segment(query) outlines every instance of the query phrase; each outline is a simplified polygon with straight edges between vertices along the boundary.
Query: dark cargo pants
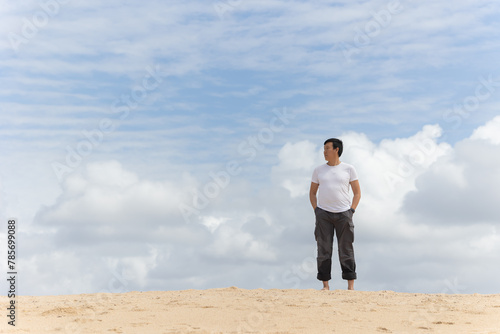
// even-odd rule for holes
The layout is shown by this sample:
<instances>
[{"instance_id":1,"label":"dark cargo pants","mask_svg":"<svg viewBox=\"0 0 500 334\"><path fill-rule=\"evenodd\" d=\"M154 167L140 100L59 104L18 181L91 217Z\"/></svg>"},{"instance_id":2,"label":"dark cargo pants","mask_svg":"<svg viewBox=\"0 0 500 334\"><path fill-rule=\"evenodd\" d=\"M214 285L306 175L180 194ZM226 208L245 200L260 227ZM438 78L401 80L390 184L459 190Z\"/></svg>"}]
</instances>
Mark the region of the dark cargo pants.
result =
<instances>
[{"instance_id":1,"label":"dark cargo pants","mask_svg":"<svg viewBox=\"0 0 500 334\"><path fill-rule=\"evenodd\" d=\"M356 268L353 245L354 239L354 227L352 219L353 212L349 210L344 212L337 213L329 212L318 207L315 209L316 223L314 234L317 242L317 262L318 272L317 279L323 281L329 281L331 278L332 254L333 250L333 239L335 231L337 236L339 259L342 271L342 278L346 280L352 280L357 278L356 272Z\"/></svg>"}]
</instances>

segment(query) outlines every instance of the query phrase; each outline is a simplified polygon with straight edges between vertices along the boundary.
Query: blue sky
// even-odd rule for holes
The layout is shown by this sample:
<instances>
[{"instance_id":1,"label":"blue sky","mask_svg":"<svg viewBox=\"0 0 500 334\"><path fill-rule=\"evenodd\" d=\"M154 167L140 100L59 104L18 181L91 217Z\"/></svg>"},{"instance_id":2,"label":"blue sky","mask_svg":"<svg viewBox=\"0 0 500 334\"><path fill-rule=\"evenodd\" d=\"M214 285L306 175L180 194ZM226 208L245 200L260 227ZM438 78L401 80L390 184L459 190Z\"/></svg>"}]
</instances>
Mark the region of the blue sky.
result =
<instances>
[{"instance_id":1,"label":"blue sky","mask_svg":"<svg viewBox=\"0 0 500 334\"><path fill-rule=\"evenodd\" d=\"M18 217L24 294L39 295L105 291L118 274L122 279L118 291L210 288L234 285L247 288L307 288L319 286L309 262L314 259L313 216L307 193L313 168L323 162L320 149L325 138L342 137L346 146L345 161L356 165L363 194L356 219L359 289L416 292L498 293L498 270L490 267L498 261L499 217L496 207L500 178L495 163L499 150L500 69L498 63L499 5L488 1L364 1L151 1L74 1L48 0L4 4L0 10L0 150L4 158L0 166L0 217ZM213 189L213 197L186 220L180 207L190 206ZM213 175L230 175L223 187L214 182ZM345 288L336 272L333 287ZM477 281L473 272L487 272ZM277 115L290 115L283 122Z\"/></svg>"}]
</instances>

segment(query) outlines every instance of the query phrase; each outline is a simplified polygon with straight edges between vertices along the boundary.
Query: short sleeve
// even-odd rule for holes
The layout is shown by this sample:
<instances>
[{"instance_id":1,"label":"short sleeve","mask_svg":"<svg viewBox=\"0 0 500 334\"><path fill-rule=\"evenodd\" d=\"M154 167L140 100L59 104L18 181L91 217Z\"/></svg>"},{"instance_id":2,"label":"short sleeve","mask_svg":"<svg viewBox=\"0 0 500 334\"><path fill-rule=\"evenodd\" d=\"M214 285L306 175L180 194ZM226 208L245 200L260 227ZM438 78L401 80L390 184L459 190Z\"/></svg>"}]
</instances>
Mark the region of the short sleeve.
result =
<instances>
[{"instance_id":1,"label":"short sleeve","mask_svg":"<svg viewBox=\"0 0 500 334\"><path fill-rule=\"evenodd\" d=\"M350 178L349 182L350 182L358 180L358 176L356 171L354 167L352 166L350 166Z\"/></svg>"},{"instance_id":2,"label":"short sleeve","mask_svg":"<svg viewBox=\"0 0 500 334\"><path fill-rule=\"evenodd\" d=\"M315 168L313 172L312 179L310 180L314 183L319 184L318 169L319 168Z\"/></svg>"}]
</instances>

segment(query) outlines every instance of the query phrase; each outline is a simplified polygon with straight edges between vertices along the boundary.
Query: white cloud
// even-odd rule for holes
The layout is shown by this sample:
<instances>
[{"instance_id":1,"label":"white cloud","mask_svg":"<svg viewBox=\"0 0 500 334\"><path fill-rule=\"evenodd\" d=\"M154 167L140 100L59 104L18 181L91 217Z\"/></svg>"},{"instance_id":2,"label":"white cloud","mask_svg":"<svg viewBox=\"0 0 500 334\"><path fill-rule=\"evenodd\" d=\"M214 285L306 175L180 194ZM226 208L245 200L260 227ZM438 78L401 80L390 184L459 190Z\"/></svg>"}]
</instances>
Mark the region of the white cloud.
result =
<instances>
[{"instance_id":1,"label":"white cloud","mask_svg":"<svg viewBox=\"0 0 500 334\"><path fill-rule=\"evenodd\" d=\"M292 198L302 196L308 193L311 178L308 174L322 159L321 151L320 153L315 152L316 145L308 141L303 141L294 144L290 143L286 143L281 149L278 154L279 161L280 161L279 165L272 168L273 179L279 184L289 191Z\"/></svg>"},{"instance_id":2,"label":"white cloud","mask_svg":"<svg viewBox=\"0 0 500 334\"><path fill-rule=\"evenodd\" d=\"M487 123L483 126L478 127L472 134L471 139L479 139L486 140L493 144L498 145L500 144L500 116L496 116L495 118Z\"/></svg>"},{"instance_id":3,"label":"white cloud","mask_svg":"<svg viewBox=\"0 0 500 334\"><path fill-rule=\"evenodd\" d=\"M206 216L201 216L200 219L202 225L206 226L211 233L212 233L222 224L224 223L229 219L224 217Z\"/></svg>"},{"instance_id":4,"label":"white cloud","mask_svg":"<svg viewBox=\"0 0 500 334\"><path fill-rule=\"evenodd\" d=\"M485 235L470 242L470 246L472 247L473 251L479 254L485 254L483 253L495 255L500 251L500 236L497 232L497 228L498 227L494 226L489 228L489 233Z\"/></svg>"},{"instance_id":5,"label":"white cloud","mask_svg":"<svg viewBox=\"0 0 500 334\"><path fill-rule=\"evenodd\" d=\"M83 172L76 171L68 176L64 181L63 186L64 192L56 204L39 212L38 222L46 226L57 226L61 228L90 233L96 229L102 229L100 235L113 235L130 232L129 237L133 238L133 231L137 226L152 227L157 227L158 221L172 214L177 215L179 200L185 194L185 190L179 191L178 186L170 182L153 182L139 179L135 174L123 169L120 163L116 161L109 161L105 162L96 162L87 164ZM165 221L167 226L175 226L181 223L174 221Z\"/></svg>"},{"instance_id":6,"label":"white cloud","mask_svg":"<svg viewBox=\"0 0 500 334\"><path fill-rule=\"evenodd\" d=\"M174 181L149 181L126 169L117 161L91 162L65 179L61 195L55 202L39 211L32 225L34 232L26 234L25 239L31 246L23 252L27 277L37 278L28 294L77 293L108 289L108 285L118 287L123 291L133 289L190 288L189 282L198 288L211 287L224 283L250 287L306 287L315 287L315 272L302 268L309 258L314 259L313 215L307 194L313 167L322 162L322 143L300 141L285 144L278 154L279 162L270 170L274 183L253 189L244 179L232 178L230 184L190 223L185 222L177 207L180 202L190 198L190 187L199 187L199 182L188 174ZM436 125L423 127L421 131L407 138L389 139L374 144L365 134L350 132L338 136L346 143L342 160L353 164L358 170L363 197L355 215L359 289L390 289L402 291L442 292L446 288L445 281L457 281L469 292L475 291L473 277L465 272L487 268L498 252L497 241L498 216L494 204L500 184L500 176L490 164L499 146L477 139L467 139L453 146L437 142L442 130ZM388 172L397 174L402 162L415 168L399 178L396 187L392 188L384 176ZM495 284L484 277L484 292ZM51 272L44 270L53 259L57 260ZM334 280L338 280L338 274L334 265Z\"/></svg>"},{"instance_id":7,"label":"white cloud","mask_svg":"<svg viewBox=\"0 0 500 334\"><path fill-rule=\"evenodd\" d=\"M496 119L477 129L471 137L456 144L452 155L431 166L417 180L415 190L407 194L404 204L404 210L410 214L429 224L446 224L450 225L463 224L499 224L500 210L497 204L500 193L500 174L496 168L500 163L500 142L495 143L496 132L490 132L496 121Z\"/></svg>"},{"instance_id":8,"label":"white cloud","mask_svg":"<svg viewBox=\"0 0 500 334\"><path fill-rule=\"evenodd\" d=\"M192 218L194 222L186 223L179 211L179 202L191 199L190 187L199 187L198 181L188 174L172 182L143 180L114 160L90 163L67 177L62 184L62 193L53 204L42 207L35 217L31 230L23 238L32 246L24 251L27 276L37 277L37 284L27 284L26 294L53 294L87 292L109 289L105 284L119 273L127 284L118 284L121 289L148 289L156 280L154 272L164 272L161 282L170 281L176 277L186 275L199 282L210 281L210 277L203 278L197 269L185 270L185 263L199 263L200 268L229 261L249 263L267 263L277 261L276 251L272 245L277 235L277 228L272 225L272 217L264 210L242 213L229 209L226 201L215 200L199 214L207 215ZM50 274L38 275L51 257L58 261ZM214 269L209 269L208 275L215 275ZM188 282L187 278L178 284Z\"/></svg>"},{"instance_id":9,"label":"white cloud","mask_svg":"<svg viewBox=\"0 0 500 334\"><path fill-rule=\"evenodd\" d=\"M213 241L207 250L209 255L215 257L219 261L229 260L236 261L255 261L274 262L276 259L276 255L267 242L256 238L250 233L242 231L239 227L227 224L218 228L214 233Z\"/></svg>"}]
</instances>

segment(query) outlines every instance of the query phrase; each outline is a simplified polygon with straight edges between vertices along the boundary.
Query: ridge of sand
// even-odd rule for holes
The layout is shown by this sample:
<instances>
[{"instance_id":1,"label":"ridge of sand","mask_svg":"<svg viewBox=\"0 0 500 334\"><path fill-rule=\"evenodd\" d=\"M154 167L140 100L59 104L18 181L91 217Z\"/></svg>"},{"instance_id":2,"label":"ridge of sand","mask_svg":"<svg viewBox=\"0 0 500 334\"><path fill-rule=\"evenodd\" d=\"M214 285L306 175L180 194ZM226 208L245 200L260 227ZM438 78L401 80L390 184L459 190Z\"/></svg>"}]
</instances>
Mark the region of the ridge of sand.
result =
<instances>
[{"instance_id":1,"label":"ridge of sand","mask_svg":"<svg viewBox=\"0 0 500 334\"><path fill-rule=\"evenodd\" d=\"M233 287L203 290L161 291L87 294L56 296L21 296L16 298L18 310L16 327L7 325L6 307L2 307L4 314L1 318L0 333L32 333L36 334L53 333L81 334L88 333L187 333L192 334L247 333L279 334L290 333L454 333L472 333L479 334L500 333L500 294L488 295L473 294L465 295L406 293L398 293L390 291L348 291L344 290L322 291L310 289L303 290L259 289L250 290ZM8 305L8 297L2 296L0 300L1 305Z\"/></svg>"}]
</instances>

